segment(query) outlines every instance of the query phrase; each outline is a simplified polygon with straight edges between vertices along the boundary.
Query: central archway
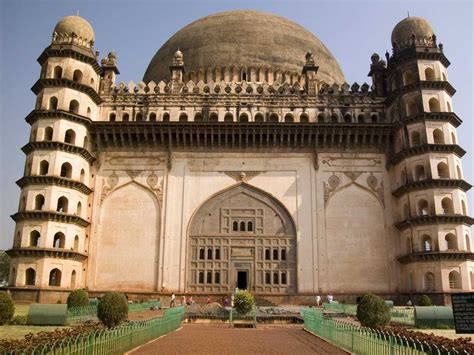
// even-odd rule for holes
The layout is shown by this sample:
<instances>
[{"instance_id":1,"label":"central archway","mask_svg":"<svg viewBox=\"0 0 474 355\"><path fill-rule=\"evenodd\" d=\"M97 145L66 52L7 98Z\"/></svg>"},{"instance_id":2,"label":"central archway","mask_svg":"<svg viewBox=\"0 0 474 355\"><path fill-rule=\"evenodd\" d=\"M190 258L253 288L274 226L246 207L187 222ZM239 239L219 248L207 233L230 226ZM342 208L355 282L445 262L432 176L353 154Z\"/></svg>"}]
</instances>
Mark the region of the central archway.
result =
<instances>
[{"instance_id":1,"label":"central archway","mask_svg":"<svg viewBox=\"0 0 474 355\"><path fill-rule=\"evenodd\" d=\"M190 222L188 236L187 291L195 293L228 293L237 287L248 289L253 292L263 294L294 294L296 290L296 229L290 214L278 200L264 191L244 183L240 183L215 195L205 202L195 213Z\"/></svg>"}]
</instances>

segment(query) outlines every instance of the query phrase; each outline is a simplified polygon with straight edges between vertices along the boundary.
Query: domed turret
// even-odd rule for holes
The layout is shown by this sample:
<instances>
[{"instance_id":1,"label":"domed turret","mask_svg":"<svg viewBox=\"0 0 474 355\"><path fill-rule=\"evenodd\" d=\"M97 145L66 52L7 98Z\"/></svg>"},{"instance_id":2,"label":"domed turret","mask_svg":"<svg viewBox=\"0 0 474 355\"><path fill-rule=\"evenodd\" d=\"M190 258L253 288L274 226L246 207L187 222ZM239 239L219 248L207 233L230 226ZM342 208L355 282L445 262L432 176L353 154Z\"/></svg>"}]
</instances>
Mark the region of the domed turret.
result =
<instances>
[{"instance_id":1,"label":"domed turret","mask_svg":"<svg viewBox=\"0 0 474 355\"><path fill-rule=\"evenodd\" d=\"M78 37L86 41L95 41L95 37L93 29L89 22L79 16L66 16L61 19L57 24L54 29L53 33L60 35L70 35L73 33Z\"/></svg>"},{"instance_id":2,"label":"domed turret","mask_svg":"<svg viewBox=\"0 0 474 355\"><path fill-rule=\"evenodd\" d=\"M399 47L406 47L411 45L413 36L414 35L417 42L422 42L431 40L433 33L431 26L428 21L422 18L418 17L413 17L409 16L398 23L394 28L392 32L391 39L393 45Z\"/></svg>"}]
</instances>

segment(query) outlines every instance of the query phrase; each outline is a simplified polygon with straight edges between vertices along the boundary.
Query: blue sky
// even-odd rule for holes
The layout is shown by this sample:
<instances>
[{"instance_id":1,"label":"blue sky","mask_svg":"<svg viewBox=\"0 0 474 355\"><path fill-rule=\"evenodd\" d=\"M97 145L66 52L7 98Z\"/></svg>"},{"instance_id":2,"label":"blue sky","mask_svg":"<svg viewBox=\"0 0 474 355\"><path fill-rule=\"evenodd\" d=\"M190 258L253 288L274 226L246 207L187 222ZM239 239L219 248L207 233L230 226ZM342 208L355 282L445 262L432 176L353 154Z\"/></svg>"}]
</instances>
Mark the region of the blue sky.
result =
<instances>
[{"instance_id":1,"label":"blue sky","mask_svg":"<svg viewBox=\"0 0 474 355\"><path fill-rule=\"evenodd\" d=\"M251 9L275 13L301 24L316 35L329 49L338 61L348 82L371 83L367 76L372 53L377 52L383 57L384 52L391 49L390 36L393 27L409 13L413 16L420 16L429 20L452 65L448 68L450 82L458 90L453 100L454 110L464 122L458 132L460 144L468 153L463 160L465 179L474 183L474 145L472 136L474 132L473 87L473 5L471 1L428 1L360 1L356 0L338 1L207 1L164 1L138 0L134 1L10 0L0 0L0 177L0 249L11 247L14 225L9 216L15 212L18 205L19 189L14 182L22 176L25 157L20 149L28 140L30 126L23 120L33 108L35 98L30 89L39 76L40 68L36 59L50 42L53 28L62 16L75 14L77 10L93 25L96 36L96 46L102 57L111 50L117 51L120 73L118 81L140 81L153 55L170 36L191 21L216 12L235 9ZM469 193L470 207L473 208L474 193Z\"/></svg>"}]
</instances>

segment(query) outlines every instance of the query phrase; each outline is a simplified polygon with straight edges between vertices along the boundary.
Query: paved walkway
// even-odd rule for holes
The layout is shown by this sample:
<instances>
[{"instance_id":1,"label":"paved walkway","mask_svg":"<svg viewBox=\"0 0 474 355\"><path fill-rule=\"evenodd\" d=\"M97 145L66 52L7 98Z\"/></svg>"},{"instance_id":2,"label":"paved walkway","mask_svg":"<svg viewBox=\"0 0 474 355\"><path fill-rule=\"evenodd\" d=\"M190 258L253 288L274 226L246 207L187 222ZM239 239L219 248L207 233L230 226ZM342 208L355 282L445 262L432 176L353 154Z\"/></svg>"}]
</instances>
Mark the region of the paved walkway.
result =
<instances>
[{"instance_id":1,"label":"paved walkway","mask_svg":"<svg viewBox=\"0 0 474 355\"><path fill-rule=\"evenodd\" d=\"M303 330L301 325L258 325L257 329L245 328L230 329L228 325L214 324L207 325L203 324L183 324L183 328L151 342L132 352L132 355L145 354L250 354L347 354L347 353L316 337Z\"/></svg>"}]
</instances>

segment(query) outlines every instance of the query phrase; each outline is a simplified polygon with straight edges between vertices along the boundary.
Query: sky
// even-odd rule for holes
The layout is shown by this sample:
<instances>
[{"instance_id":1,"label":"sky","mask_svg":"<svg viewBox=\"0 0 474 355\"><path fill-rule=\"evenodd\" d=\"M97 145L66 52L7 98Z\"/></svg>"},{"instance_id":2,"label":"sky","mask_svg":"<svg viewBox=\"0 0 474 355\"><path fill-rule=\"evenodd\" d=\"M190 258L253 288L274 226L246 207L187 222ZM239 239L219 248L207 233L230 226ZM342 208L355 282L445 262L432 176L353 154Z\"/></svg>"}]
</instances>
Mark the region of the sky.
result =
<instances>
[{"instance_id":1,"label":"sky","mask_svg":"<svg viewBox=\"0 0 474 355\"><path fill-rule=\"evenodd\" d=\"M285 17L300 24L316 35L329 49L338 61L348 83L372 83L368 77L371 56L375 51L383 58L386 50L391 50L390 35L394 26L408 14L423 17L430 22L439 42L444 43L444 53L452 64L448 69L450 83L458 90L453 99L453 109L464 122L458 130L459 144L468 152L462 160L465 179L474 184L474 144L473 31L473 2L469 0L417 0L405 1L323 0L303 1L297 0L275 1L212 1L208 0L190 1L129 0L125 1L21 0L0 0L0 249L11 248L14 228L14 223L9 216L17 211L20 189L15 183L23 174L25 156L20 148L27 143L31 127L23 120L34 107L35 97L30 89L39 77L40 67L36 60L46 46L50 44L52 31L56 23L63 17L77 12L91 23L95 31L95 46L101 58L114 49L117 54L120 73L116 82L140 82L151 58L166 40L185 25L203 16L222 11L240 9L250 9L269 12ZM474 192L469 192L468 198L473 209Z\"/></svg>"}]
</instances>

